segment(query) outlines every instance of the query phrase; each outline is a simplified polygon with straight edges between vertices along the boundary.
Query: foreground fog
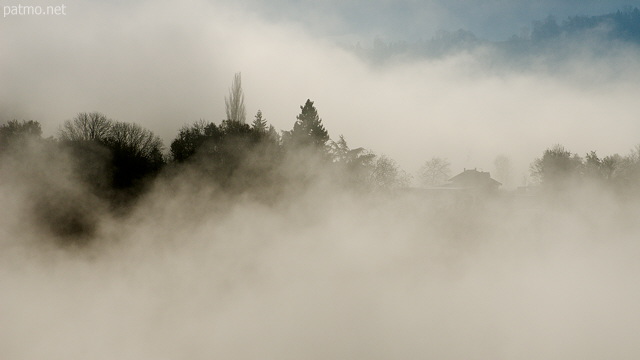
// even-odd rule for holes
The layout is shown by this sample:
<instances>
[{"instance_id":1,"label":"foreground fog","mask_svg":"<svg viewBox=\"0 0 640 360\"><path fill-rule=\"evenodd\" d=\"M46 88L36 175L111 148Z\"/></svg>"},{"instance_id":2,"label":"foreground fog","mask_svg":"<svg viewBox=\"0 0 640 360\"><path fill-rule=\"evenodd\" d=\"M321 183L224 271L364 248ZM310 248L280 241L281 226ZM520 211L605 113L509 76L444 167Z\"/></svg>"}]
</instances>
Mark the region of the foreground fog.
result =
<instances>
[{"instance_id":1,"label":"foreground fog","mask_svg":"<svg viewBox=\"0 0 640 360\"><path fill-rule=\"evenodd\" d=\"M338 190L320 176L302 191L281 194L277 202L266 203L242 196L229 197L186 173L160 180L127 217L113 216L99 208L85 209L97 215L97 229L88 246L59 247L27 208L35 187L33 179L5 180L0 188L1 212L0 299L0 357L10 359L160 359L221 357L238 359L433 358L565 359L638 358L640 286L634 277L639 270L639 207L590 188L554 199L501 196L480 201L449 201L411 192L361 194ZM47 180L64 188L65 173L44 168Z\"/></svg>"}]
</instances>

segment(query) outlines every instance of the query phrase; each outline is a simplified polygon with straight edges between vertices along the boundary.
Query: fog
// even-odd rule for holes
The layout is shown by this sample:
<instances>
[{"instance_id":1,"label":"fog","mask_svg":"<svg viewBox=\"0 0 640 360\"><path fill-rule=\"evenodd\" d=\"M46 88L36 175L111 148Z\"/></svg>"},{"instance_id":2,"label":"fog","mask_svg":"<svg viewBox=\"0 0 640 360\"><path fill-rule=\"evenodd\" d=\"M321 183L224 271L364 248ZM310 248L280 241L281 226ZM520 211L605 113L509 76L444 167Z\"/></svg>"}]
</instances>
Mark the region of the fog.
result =
<instances>
[{"instance_id":1,"label":"fog","mask_svg":"<svg viewBox=\"0 0 640 360\"><path fill-rule=\"evenodd\" d=\"M638 358L636 334L640 331L640 286L636 280L640 206L591 184L556 199L502 196L461 204L410 191L362 194L337 187L324 167L312 160L303 168L284 168L282 172L308 172L313 181L303 185L292 183L270 203L245 194L230 195L189 170L162 174L124 216L112 212L75 177L69 154L42 154L36 143L20 159L0 159L0 359L157 359L226 357L235 359L434 358L501 359ZM327 23L341 29L338 33L318 30L329 5L322 5L308 26L294 19L303 6L281 1L282 13L250 1L235 5L228 2L66 2L68 15L59 17L8 17L0 20L0 121L29 118L41 122L45 136L56 136L60 125L82 111L100 111L117 120L135 122L155 131L169 145L180 127L202 118L217 123L225 117L224 100L232 75L241 70L249 118L259 109L278 130L290 130L304 100L313 99L332 140L342 133L353 147L362 146L392 157L411 174L433 156L449 158L454 174L467 167L491 170L496 155L505 154L514 162L514 182L523 186L532 160L556 142L578 153L625 154L638 143L638 49L622 46L604 57L585 52L556 63L542 54L533 67L514 68L484 48L436 59L398 58L382 65L369 63L336 42L384 31L349 22L343 13L328 13ZM87 244L62 247L48 227L69 212L83 215L92 226ZM521 19L515 10L506 17Z\"/></svg>"},{"instance_id":2,"label":"fog","mask_svg":"<svg viewBox=\"0 0 640 360\"><path fill-rule=\"evenodd\" d=\"M2 199L1 306L0 354L5 358L204 358L217 357L250 358L392 358L405 357L538 359L543 358L600 358L608 356L624 359L636 358L640 287L634 277L638 270L638 207L600 193L583 198L567 197L555 202L495 200L455 207L413 194L361 195L340 191L320 179L303 192L283 196L273 205L242 197L228 198L206 183L185 175L161 180L128 217L117 219L98 209L99 221L91 245L83 247L58 247L21 203L37 186L25 189L3 178Z\"/></svg>"}]
</instances>

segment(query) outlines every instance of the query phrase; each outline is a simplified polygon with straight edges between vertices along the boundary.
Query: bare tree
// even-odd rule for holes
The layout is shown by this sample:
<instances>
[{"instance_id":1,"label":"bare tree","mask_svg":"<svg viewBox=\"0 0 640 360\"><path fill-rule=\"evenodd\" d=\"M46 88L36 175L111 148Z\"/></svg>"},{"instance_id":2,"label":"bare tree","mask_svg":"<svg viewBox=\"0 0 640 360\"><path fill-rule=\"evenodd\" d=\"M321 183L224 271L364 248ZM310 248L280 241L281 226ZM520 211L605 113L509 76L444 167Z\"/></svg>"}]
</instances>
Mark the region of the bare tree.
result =
<instances>
[{"instance_id":1,"label":"bare tree","mask_svg":"<svg viewBox=\"0 0 640 360\"><path fill-rule=\"evenodd\" d=\"M421 183L425 186L435 186L444 184L451 176L450 165L449 161L444 158L434 157L424 163L424 165L421 168L419 174L420 179Z\"/></svg>"},{"instance_id":2,"label":"bare tree","mask_svg":"<svg viewBox=\"0 0 640 360\"><path fill-rule=\"evenodd\" d=\"M373 171L370 178L375 189L381 189L385 190L406 187L410 185L411 177L400 168L394 160L384 155L382 155L376 159Z\"/></svg>"},{"instance_id":3,"label":"bare tree","mask_svg":"<svg viewBox=\"0 0 640 360\"><path fill-rule=\"evenodd\" d=\"M91 113L79 113L74 119L65 121L65 122L59 132L60 138L67 141L104 141L108 136L113 123L113 121L97 111Z\"/></svg>"},{"instance_id":4,"label":"bare tree","mask_svg":"<svg viewBox=\"0 0 640 360\"><path fill-rule=\"evenodd\" d=\"M241 73L235 73L231 88L229 90L229 97L225 97L225 105L227 120L231 121L235 121L244 124L246 119L246 116L244 102L244 96L241 83Z\"/></svg>"},{"instance_id":5,"label":"bare tree","mask_svg":"<svg viewBox=\"0 0 640 360\"><path fill-rule=\"evenodd\" d=\"M163 147L161 139L149 130L145 129L135 123L114 122L110 130L107 142L113 149L127 150L130 155L155 160L160 160Z\"/></svg>"}]
</instances>

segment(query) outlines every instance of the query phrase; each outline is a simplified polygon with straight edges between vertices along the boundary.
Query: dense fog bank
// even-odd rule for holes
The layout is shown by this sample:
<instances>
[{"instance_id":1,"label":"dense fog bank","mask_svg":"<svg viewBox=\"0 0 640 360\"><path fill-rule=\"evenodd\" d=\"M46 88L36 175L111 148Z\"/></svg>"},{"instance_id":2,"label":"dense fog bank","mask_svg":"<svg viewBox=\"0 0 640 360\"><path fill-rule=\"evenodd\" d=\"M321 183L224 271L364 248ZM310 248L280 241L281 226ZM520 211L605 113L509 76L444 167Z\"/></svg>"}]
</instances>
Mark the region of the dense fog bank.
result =
<instances>
[{"instance_id":1,"label":"dense fog bank","mask_svg":"<svg viewBox=\"0 0 640 360\"><path fill-rule=\"evenodd\" d=\"M214 356L241 358L325 358L348 357L387 358L429 356L451 358L599 358L613 354L620 358L636 358L635 338L640 288L632 275L638 271L638 206L599 192L552 199L508 196L474 199L402 192L365 194L336 189L329 181L318 180L272 204L241 195L230 197L204 183L178 178L160 179L126 217L100 216L100 210L92 209L98 219L91 246L62 248L50 244L33 219L20 217L24 194L4 181L1 188L3 205L0 277L3 296L0 316L6 325L0 331L0 353L7 358L206 358Z\"/></svg>"}]
</instances>

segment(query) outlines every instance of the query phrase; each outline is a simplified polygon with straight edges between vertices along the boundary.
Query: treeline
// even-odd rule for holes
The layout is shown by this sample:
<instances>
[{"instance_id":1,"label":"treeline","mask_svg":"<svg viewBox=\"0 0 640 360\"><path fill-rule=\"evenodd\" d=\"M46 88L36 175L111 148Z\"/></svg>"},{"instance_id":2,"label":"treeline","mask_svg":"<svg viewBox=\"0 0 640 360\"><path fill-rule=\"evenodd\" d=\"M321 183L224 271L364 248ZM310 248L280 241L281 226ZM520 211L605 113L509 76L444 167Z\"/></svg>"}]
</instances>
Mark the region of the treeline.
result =
<instances>
[{"instance_id":1,"label":"treeline","mask_svg":"<svg viewBox=\"0 0 640 360\"><path fill-rule=\"evenodd\" d=\"M307 99L291 130L278 132L263 117L262 112L258 111L252 123L248 124L237 120L227 119L218 124L201 120L181 127L167 150L160 138L138 124L115 121L98 112L82 113L64 123L55 137L43 138L40 123L32 120L26 121L12 120L0 126L0 154L5 165L14 159L28 160L37 155L64 154L72 165L74 176L90 187L96 195L115 201L114 205L126 204L140 194L153 179L163 172L178 173L186 167L200 176L206 176L214 185L229 191L242 192L267 185L276 186L283 176L298 172L299 177L316 171L309 166L318 166L318 171L335 173L333 179L345 186L369 191L394 188L408 185L408 177L393 160L362 148L351 149L342 135L335 141L331 140L312 101Z\"/></svg>"},{"instance_id":2,"label":"treeline","mask_svg":"<svg viewBox=\"0 0 640 360\"><path fill-rule=\"evenodd\" d=\"M335 141L331 140L312 101L306 100L291 130L278 133L258 111L250 125L238 119L227 119L218 124L201 120L182 127L167 149L156 135L136 124L115 121L99 113L82 113L63 123L56 137L43 138L40 124L36 121L10 121L0 126L0 181L4 186L3 191L18 189L35 224L65 244L83 243L91 239L102 215L125 216L159 179L203 187L210 187L227 197L246 196L258 201L273 203L304 190L311 184L326 182L331 190L341 189L358 192L380 191L410 186L409 176L401 170L393 160L362 148L351 149L342 135ZM584 189L607 191L621 199L636 201L640 195L640 145L625 156L617 154L600 157L594 150L582 157L558 144L544 151L541 157L534 160L530 169L539 193L561 198L563 194L574 195ZM429 187L446 181L450 173L446 159L434 158L425 163L420 177Z\"/></svg>"},{"instance_id":3,"label":"treeline","mask_svg":"<svg viewBox=\"0 0 640 360\"><path fill-rule=\"evenodd\" d=\"M609 40L614 40L623 41L640 44L640 9L630 7L623 10L608 14L596 16L577 16L569 17L559 23L554 16L548 16L544 21L537 21L533 23L529 40L537 42L570 37L597 36Z\"/></svg>"},{"instance_id":4,"label":"treeline","mask_svg":"<svg viewBox=\"0 0 640 360\"><path fill-rule=\"evenodd\" d=\"M624 156L617 154L599 157L595 151L591 151L583 157L571 152L560 145L554 145L544 151L542 156L534 160L530 168L532 177L545 193L555 196L562 193L570 193L573 189L594 188L603 191L608 191L619 196L619 199L637 199L640 194L640 145Z\"/></svg>"},{"instance_id":5,"label":"treeline","mask_svg":"<svg viewBox=\"0 0 640 360\"><path fill-rule=\"evenodd\" d=\"M439 31L428 39L414 42L400 41L386 42L376 37L371 47L365 47L358 44L351 48L359 55L375 63L379 63L398 58L438 58L479 49L492 49L495 55L501 55L523 61L528 57L534 55L538 56L546 50L552 50L554 57L569 56L575 52L575 48L567 45L583 44L593 48L596 52L618 44L640 45L640 9L631 7L612 13L595 16L571 16L559 22L553 15L543 20L533 22L529 28L505 41L492 41L480 38L470 31L462 29L455 31Z\"/></svg>"},{"instance_id":6,"label":"treeline","mask_svg":"<svg viewBox=\"0 0 640 360\"><path fill-rule=\"evenodd\" d=\"M155 185L169 183L198 191L199 186L214 189L216 194L232 198L239 195L266 203L274 203L304 191L311 185L326 184L330 190L340 189L357 192L378 192L410 186L410 177L391 159L361 147L352 149L342 135L332 141L313 102L308 99L302 106L290 130L278 132L258 110L251 122L247 124L240 78L237 74L225 102L227 118L219 123L200 120L180 128L168 147L151 131L137 124L113 120L98 112L80 113L60 126L56 136L43 138L40 122L30 120L11 120L0 126L0 195L15 191L21 214L43 230L64 242L79 243L91 239L102 216L126 216ZM588 183L630 199L640 196L640 146L624 157L616 154L600 158L594 151L581 158L558 145L548 149L531 166L531 175L546 194L567 193ZM451 175L448 160L432 157L420 171L419 178L426 187L433 187L445 183ZM508 160L496 161L505 179L509 171Z\"/></svg>"},{"instance_id":7,"label":"treeline","mask_svg":"<svg viewBox=\"0 0 640 360\"><path fill-rule=\"evenodd\" d=\"M194 181L195 186L210 187L227 196L243 195L265 202L278 201L280 196L302 190L308 185L321 178L332 186L363 192L387 190L408 185L408 177L393 160L362 148L351 148L342 135L332 142L313 101L308 100L303 104L291 130L277 132L259 110L250 124L245 122L240 83L234 81L227 103L227 119L219 123L200 120L182 127L167 149L157 135L137 124L112 120L99 112L81 113L61 125L55 137L43 138L39 121L12 120L0 126L0 181L22 189L27 198L28 210L45 229L65 241L80 242L90 238L100 215L124 216L160 179Z\"/></svg>"}]
</instances>

